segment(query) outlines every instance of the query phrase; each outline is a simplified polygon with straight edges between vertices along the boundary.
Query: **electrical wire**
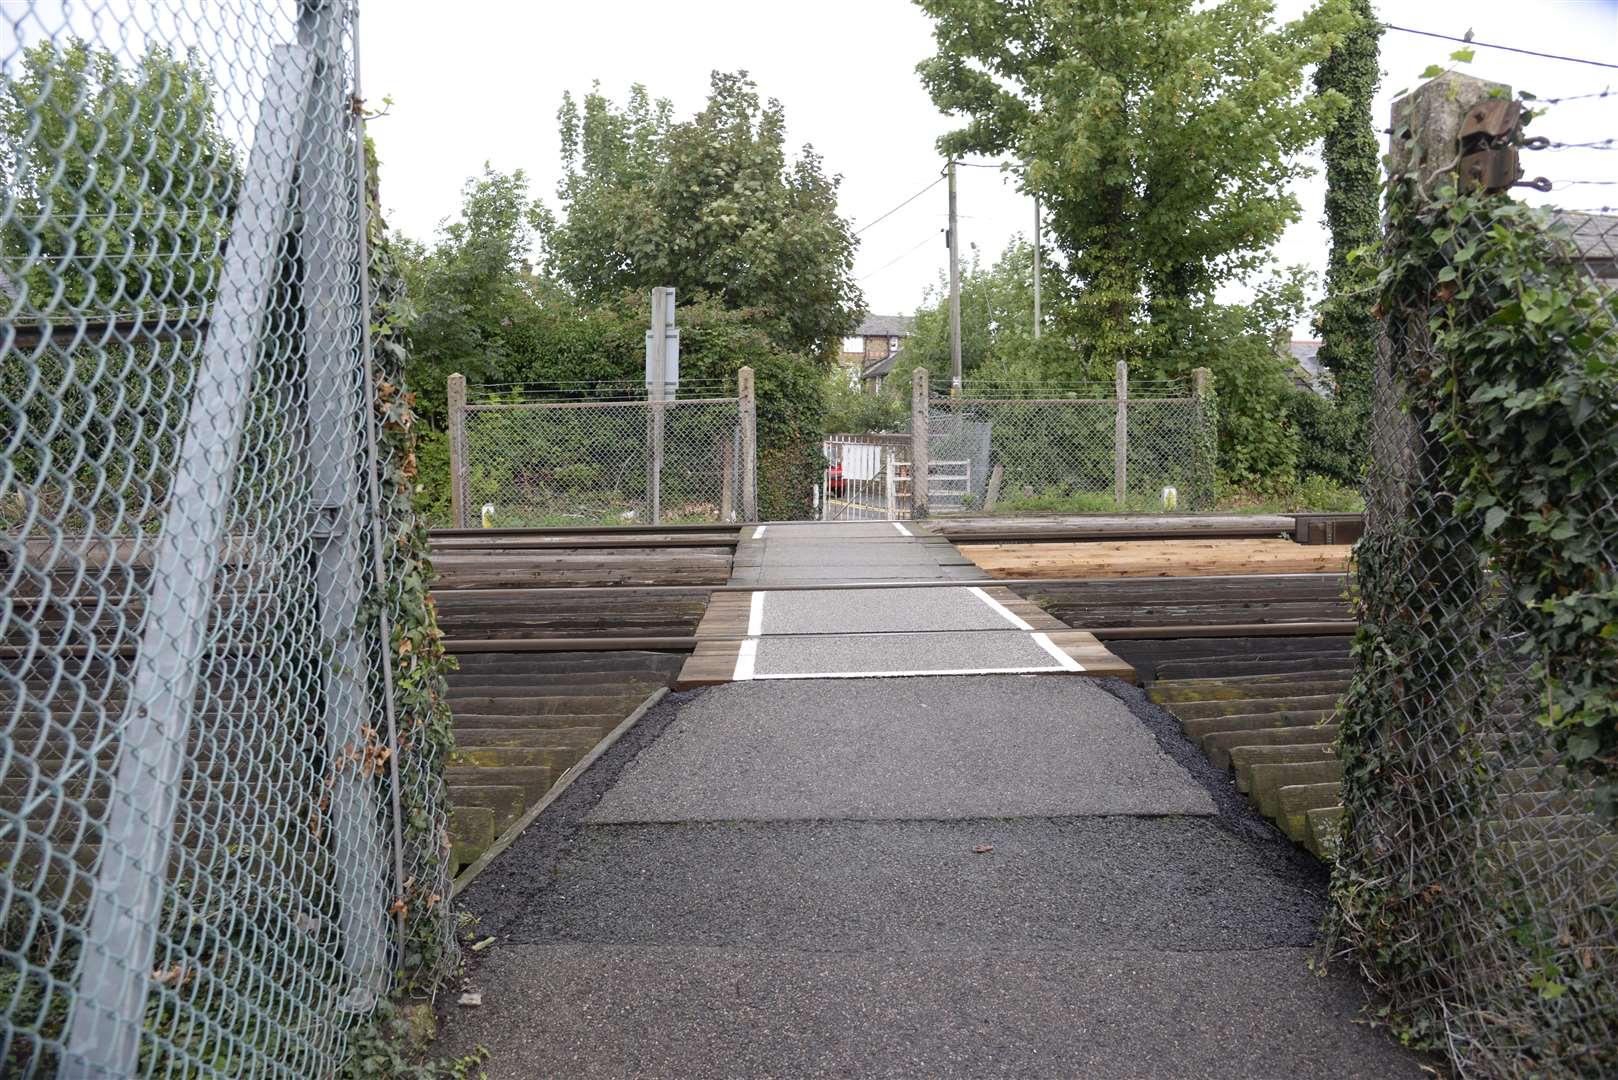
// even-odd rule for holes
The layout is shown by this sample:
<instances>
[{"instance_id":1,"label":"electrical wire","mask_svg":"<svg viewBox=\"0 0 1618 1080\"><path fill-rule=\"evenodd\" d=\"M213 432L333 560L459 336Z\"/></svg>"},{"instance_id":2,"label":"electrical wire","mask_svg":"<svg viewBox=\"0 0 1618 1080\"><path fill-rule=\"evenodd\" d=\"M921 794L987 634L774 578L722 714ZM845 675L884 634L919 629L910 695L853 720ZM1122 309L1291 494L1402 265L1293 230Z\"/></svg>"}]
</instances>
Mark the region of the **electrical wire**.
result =
<instances>
[{"instance_id":1,"label":"electrical wire","mask_svg":"<svg viewBox=\"0 0 1618 1080\"><path fill-rule=\"evenodd\" d=\"M1449 41L1477 47L1493 49L1553 60L1576 63L1618 70L1618 64L1556 54L1552 54L1510 46L1489 43L1466 38L1410 28L1388 23L1382 23L1386 29Z\"/></svg>"},{"instance_id":2,"label":"electrical wire","mask_svg":"<svg viewBox=\"0 0 1618 1080\"><path fill-rule=\"evenodd\" d=\"M936 179L908 198L855 231L853 235L857 237L898 211L916 200L943 181L946 177L942 174Z\"/></svg>"},{"instance_id":3,"label":"electrical wire","mask_svg":"<svg viewBox=\"0 0 1618 1080\"><path fill-rule=\"evenodd\" d=\"M935 241L939 233L934 233L929 235L908 250L874 270L856 279L858 281L864 281L880 273L913 254L927 244Z\"/></svg>"}]
</instances>

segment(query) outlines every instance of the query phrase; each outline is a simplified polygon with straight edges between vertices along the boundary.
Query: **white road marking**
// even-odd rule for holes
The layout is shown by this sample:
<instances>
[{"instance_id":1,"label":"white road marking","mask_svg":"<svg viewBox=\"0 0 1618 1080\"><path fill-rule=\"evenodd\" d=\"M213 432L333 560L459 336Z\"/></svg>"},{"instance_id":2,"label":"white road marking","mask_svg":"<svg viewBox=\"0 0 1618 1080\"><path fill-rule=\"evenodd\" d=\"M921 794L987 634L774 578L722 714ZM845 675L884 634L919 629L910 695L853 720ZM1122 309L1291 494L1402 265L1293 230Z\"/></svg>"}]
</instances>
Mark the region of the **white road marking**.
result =
<instances>
[{"instance_id":1,"label":"white road marking","mask_svg":"<svg viewBox=\"0 0 1618 1080\"><path fill-rule=\"evenodd\" d=\"M892 523L899 533L905 536L914 536L902 523L896 522L892 522Z\"/></svg>"},{"instance_id":2,"label":"white road marking","mask_svg":"<svg viewBox=\"0 0 1618 1080\"><path fill-rule=\"evenodd\" d=\"M988 595L982 587L970 587L969 592L974 595L1018 629L1026 631L1033 631L1032 626L1001 603Z\"/></svg>"},{"instance_id":3,"label":"white road marking","mask_svg":"<svg viewBox=\"0 0 1618 1080\"><path fill-rule=\"evenodd\" d=\"M754 672L758 642L757 638L748 638L741 642L738 652L736 665L733 674L733 681L752 681L755 676Z\"/></svg>"},{"instance_id":4,"label":"white road marking","mask_svg":"<svg viewBox=\"0 0 1618 1080\"><path fill-rule=\"evenodd\" d=\"M799 679L874 678L933 676L953 676L995 674L1046 674L1070 670L1060 666L1020 667L867 671L822 672L818 673L769 673L749 674L752 681Z\"/></svg>"},{"instance_id":5,"label":"white road marking","mask_svg":"<svg viewBox=\"0 0 1618 1080\"><path fill-rule=\"evenodd\" d=\"M756 591L751 594L749 621L747 632L750 638L761 637L765 591Z\"/></svg>"},{"instance_id":6,"label":"white road marking","mask_svg":"<svg viewBox=\"0 0 1618 1080\"><path fill-rule=\"evenodd\" d=\"M755 540L764 537L768 525L761 525L756 527L752 537Z\"/></svg>"},{"instance_id":7,"label":"white road marking","mask_svg":"<svg viewBox=\"0 0 1618 1080\"><path fill-rule=\"evenodd\" d=\"M1046 633L1036 632L1031 635L1035 643L1055 658L1061 664L1064 669L1071 671L1084 671L1083 666L1069 655L1059 646L1054 643Z\"/></svg>"}]
</instances>

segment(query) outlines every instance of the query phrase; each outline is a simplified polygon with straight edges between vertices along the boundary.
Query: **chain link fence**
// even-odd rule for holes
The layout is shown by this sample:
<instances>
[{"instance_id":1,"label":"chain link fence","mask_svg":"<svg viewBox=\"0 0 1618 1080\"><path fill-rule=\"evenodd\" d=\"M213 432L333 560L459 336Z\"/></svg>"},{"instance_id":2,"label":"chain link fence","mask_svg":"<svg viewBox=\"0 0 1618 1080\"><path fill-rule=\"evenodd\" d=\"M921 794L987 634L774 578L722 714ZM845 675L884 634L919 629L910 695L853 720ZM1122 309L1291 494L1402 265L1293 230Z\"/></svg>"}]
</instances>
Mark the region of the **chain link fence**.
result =
<instances>
[{"instance_id":1,"label":"chain link fence","mask_svg":"<svg viewBox=\"0 0 1618 1080\"><path fill-rule=\"evenodd\" d=\"M501 527L592 526L722 523L756 518L754 423L749 379L746 394L738 395L734 385L685 383L676 399L652 401L641 384L470 388L465 405L458 404L452 383L451 431L454 525L462 528L474 522Z\"/></svg>"},{"instance_id":2,"label":"chain link fence","mask_svg":"<svg viewBox=\"0 0 1618 1080\"><path fill-rule=\"evenodd\" d=\"M1618 327L1613 310L1618 217L1531 210L1504 194L1458 193L1444 182L1401 179L1391 195L1380 304L1385 333L1374 384L1374 432L1367 492L1367 531L1357 550L1358 671L1341 711L1344 815L1331 925L1333 947L1352 955L1390 1002L1390 1024L1446 1052L1462 1076L1610 1077L1618 1074L1618 835L1614 823L1618 746Z\"/></svg>"},{"instance_id":3,"label":"chain link fence","mask_svg":"<svg viewBox=\"0 0 1618 1080\"><path fill-rule=\"evenodd\" d=\"M124 7L26 2L5 8L9 41L0 47L0 702L0 1073L7 1075L326 1076L343 1062L346 1035L394 986L399 968L447 949L444 810L440 775L415 750L427 737L397 701L432 693L429 673L395 647L409 611L394 576L414 571L407 492L380 483L378 413L398 375L371 370L365 205L353 5L339 0L175 6L137 17Z\"/></svg>"},{"instance_id":4,"label":"chain link fence","mask_svg":"<svg viewBox=\"0 0 1618 1080\"><path fill-rule=\"evenodd\" d=\"M1199 392L1189 383L1171 381L1130 385L1122 370L1117 384L1058 389L971 387L960 397L933 397L929 402L928 442L932 471L929 512L1058 513L1212 509L1216 494L1217 412L1208 381Z\"/></svg>"}]
</instances>

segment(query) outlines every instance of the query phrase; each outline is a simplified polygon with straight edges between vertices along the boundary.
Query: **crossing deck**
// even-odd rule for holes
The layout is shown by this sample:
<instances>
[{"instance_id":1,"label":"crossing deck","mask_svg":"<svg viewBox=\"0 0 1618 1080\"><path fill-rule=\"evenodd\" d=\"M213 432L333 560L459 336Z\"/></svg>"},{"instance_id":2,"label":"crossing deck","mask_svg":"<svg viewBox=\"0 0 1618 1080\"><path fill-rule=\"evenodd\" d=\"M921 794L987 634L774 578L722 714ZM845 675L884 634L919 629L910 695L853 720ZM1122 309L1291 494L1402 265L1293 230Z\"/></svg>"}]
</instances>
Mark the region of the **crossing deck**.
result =
<instances>
[{"instance_id":1,"label":"crossing deck","mask_svg":"<svg viewBox=\"0 0 1618 1080\"><path fill-rule=\"evenodd\" d=\"M697 644L676 685L681 689L753 680L991 674L1079 674L1133 679L1133 671L1088 633L1074 630L1003 587L972 584L987 577L944 539L916 523L873 522L756 526L738 545L732 585L754 585L754 590L716 594L697 630Z\"/></svg>"}]
</instances>

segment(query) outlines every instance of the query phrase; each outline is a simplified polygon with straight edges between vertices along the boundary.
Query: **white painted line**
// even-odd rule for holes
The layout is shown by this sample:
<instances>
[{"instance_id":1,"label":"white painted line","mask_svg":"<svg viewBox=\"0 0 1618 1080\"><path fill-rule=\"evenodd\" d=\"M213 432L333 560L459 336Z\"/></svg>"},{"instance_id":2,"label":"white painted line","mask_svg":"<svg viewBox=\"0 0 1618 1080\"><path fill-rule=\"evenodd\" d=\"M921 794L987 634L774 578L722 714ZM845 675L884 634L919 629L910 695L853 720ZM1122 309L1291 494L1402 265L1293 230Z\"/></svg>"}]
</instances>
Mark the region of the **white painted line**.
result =
<instances>
[{"instance_id":1,"label":"white painted line","mask_svg":"<svg viewBox=\"0 0 1618 1080\"><path fill-rule=\"evenodd\" d=\"M1067 670L1074 671L1084 671L1083 666L1069 655L1059 646L1054 643L1046 633L1036 632L1031 635L1034 642L1051 655Z\"/></svg>"},{"instance_id":2,"label":"white painted line","mask_svg":"<svg viewBox=\"0 0 1618 1080\"><path fill-rule=\"evenodd\" d=\"M764 537L768 525L761 525L756 527L752 537L755 540Z\"/></svg>"},{"instance_id":3,"label":"white painted line","mask_svg":"<svg viewBox=\"0 0 1618 1080\"><path fill-rule=\"evenodd\" d=\"M1040 667L1014 667L992 668L897 670L879 671L854 671L807 673L769 673L751 674L750 678L756 681L796 679L879 678L932 676L960 676L994 674L1046 674L1071 670L1065 667L1055 665Z\"/></svg>"},{"instance_id":4,"label":"white painted line","mask_svg":"<svg viewBox=\"0 0 1618 1080\"><path fill-rule=\"evenodd\" d=\"M736 665L733 674L733 681L750 681L754 679L754 672L758 642L757 638L748 638L741 642L738 652Z\"/></svg>"},{"instance_id":5,"label":"white painted line","mask_svg":"<svg viewBox=\"0 0 1618 1080\"><path fill-rule=\"evenodd\" d=\"M984 603L1018 629L1026 631L1033 631L1032 626L1001 603L988 595L982 587L971 587L969 591Z\"/></svg>"},{"instance_id":6,"label":"white painted line","mask_svg":"<svg viewBox=\"0 0 1618 1080\"><path fill-rule=\"evenodd\" d=\"M749 637L756 638L762 634L762 626L765 591L754 591L751 596L748 630Z\"/></svg>"},{"instance_id":7,"label":"white painted line","mask_svg":"<svg viewBox=\"0 0 1618 1080\"><path fill-rule=\"evenodd\" d=\"M914 536L902 523L896 522L892 522L892 523L899 533L905 536Z\"/></svg>"}]
</instances>

